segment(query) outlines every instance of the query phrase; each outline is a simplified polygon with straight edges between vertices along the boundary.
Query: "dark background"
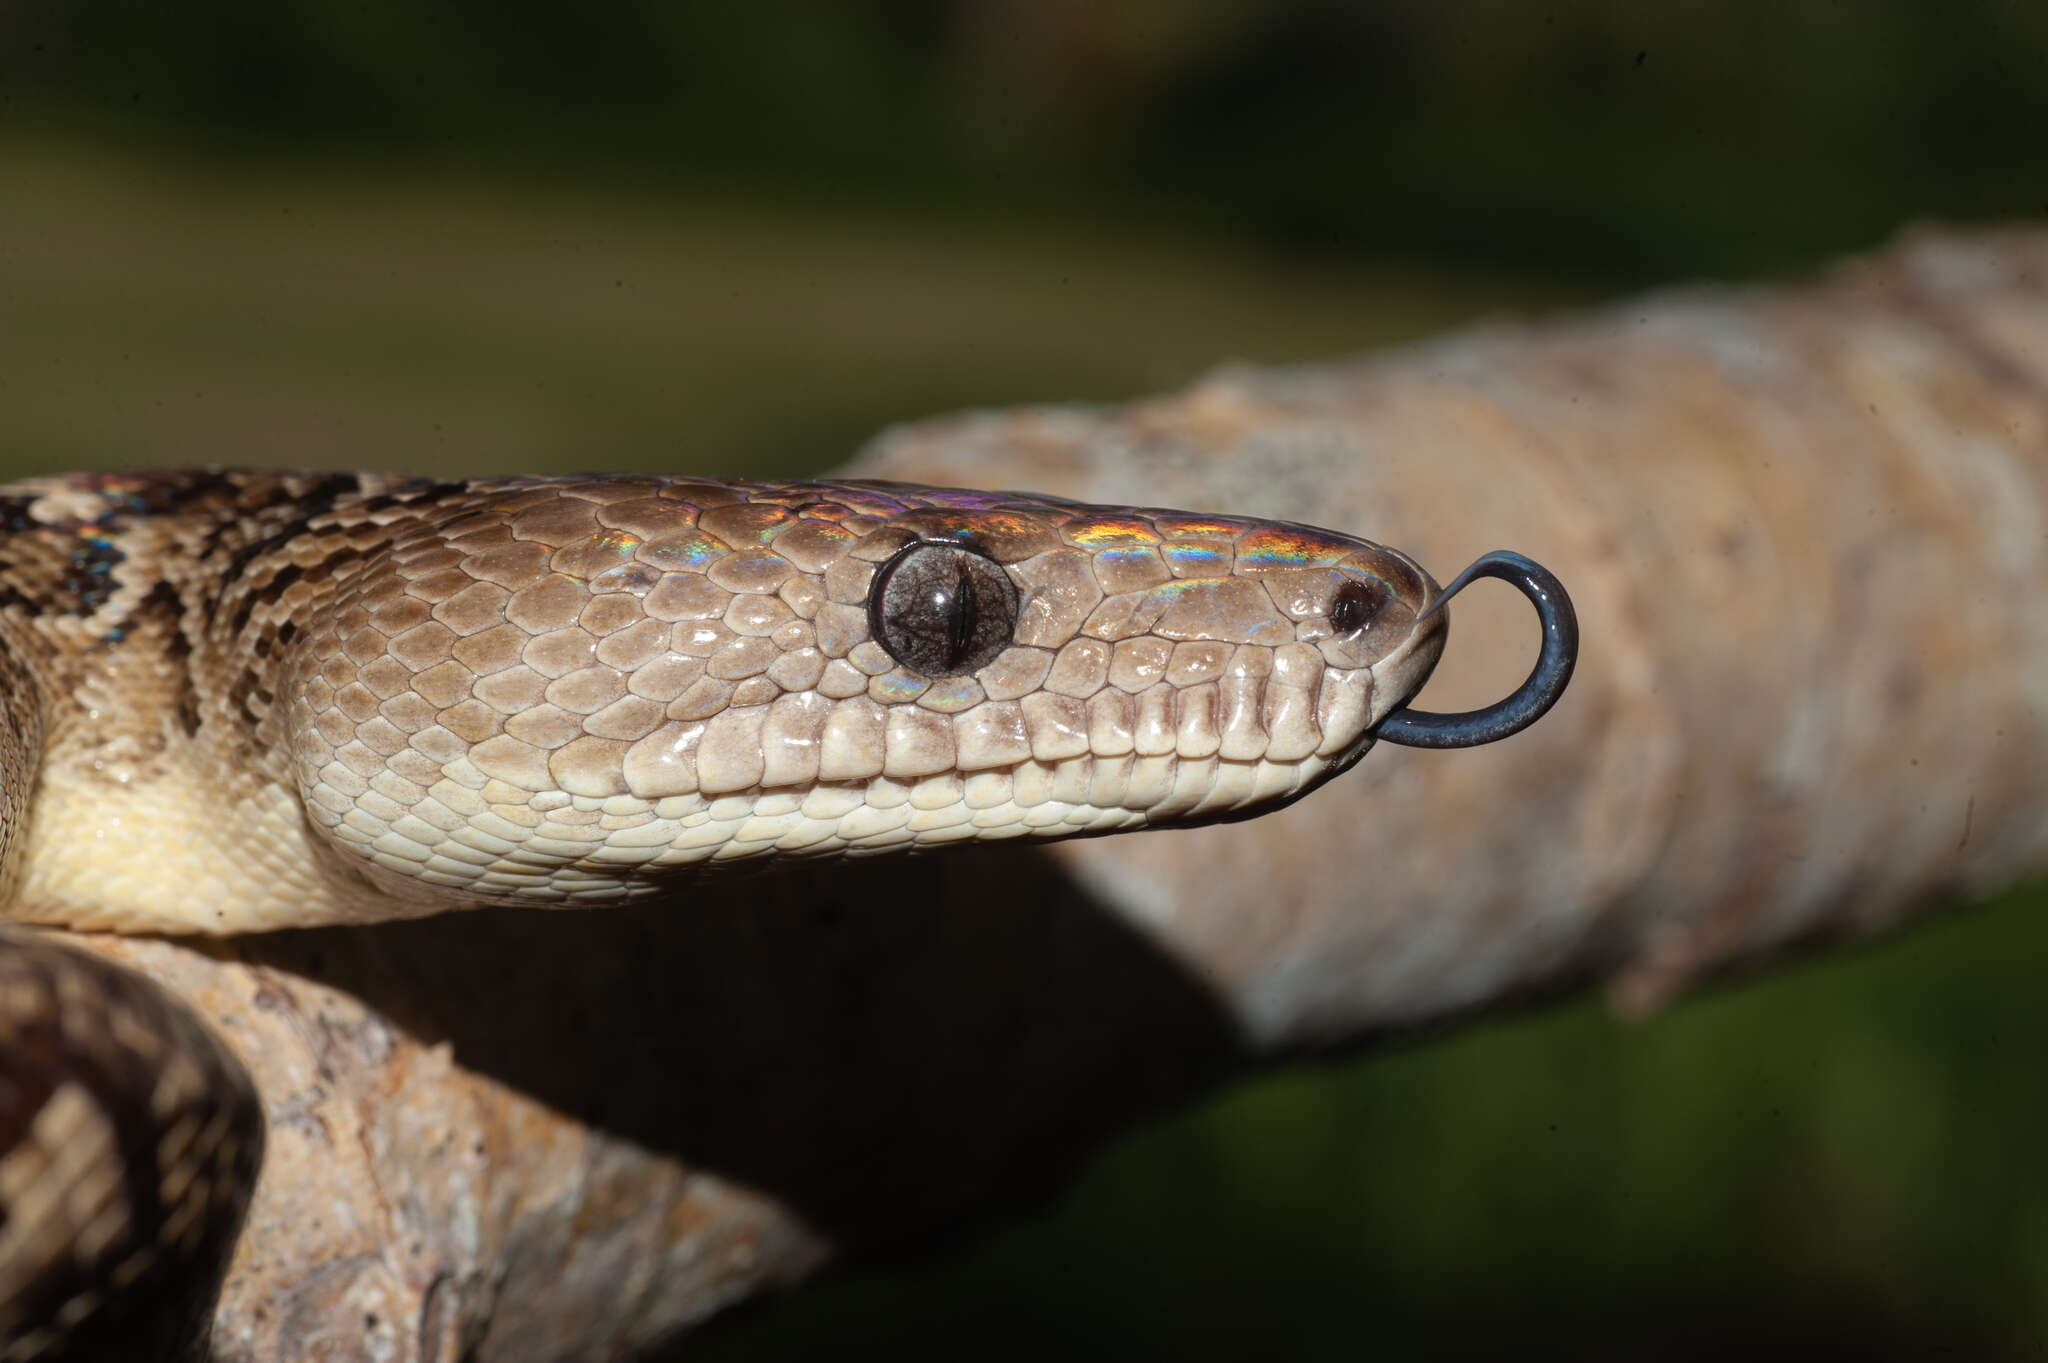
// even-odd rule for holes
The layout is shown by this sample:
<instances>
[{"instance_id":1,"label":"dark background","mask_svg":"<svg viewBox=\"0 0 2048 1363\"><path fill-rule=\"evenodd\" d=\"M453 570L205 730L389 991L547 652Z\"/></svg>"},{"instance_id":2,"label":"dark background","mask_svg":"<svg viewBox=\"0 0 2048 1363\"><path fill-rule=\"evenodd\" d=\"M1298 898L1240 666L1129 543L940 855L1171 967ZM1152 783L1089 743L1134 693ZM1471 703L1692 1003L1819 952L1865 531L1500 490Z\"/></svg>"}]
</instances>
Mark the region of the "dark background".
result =
<instances>
[{"instance_id":1,"label":"dark background","mask_svg":"<svg viewBox=\"0 0 2048 1363\"><path fill-rule=\"evenodd\" d=\"M1289 0L550 5L326 0L8 0L0 26L0 473L190 461L349 464L449 471L623 467L798 473L836 463L881 425L967 404L1125 397L1182 383L1216 361L1322 359L1495 313L1537 313L1655 283L1802 272L1924 219L2048 214L2048 6L2020 3L1317 3ZM2048 1106L2043 1100L2048 902L2036 891L1621 1025L1594 999L1252 1084L1123 1140L1040 1220L909 1265L864 1271L740 1313L701 1339L701 1358L798 1358L887 1347L999 1357L1402 1358L1512 1349L1524 1358L2035 1357L2048 1352Z\"/></svg>"}]
</instances>

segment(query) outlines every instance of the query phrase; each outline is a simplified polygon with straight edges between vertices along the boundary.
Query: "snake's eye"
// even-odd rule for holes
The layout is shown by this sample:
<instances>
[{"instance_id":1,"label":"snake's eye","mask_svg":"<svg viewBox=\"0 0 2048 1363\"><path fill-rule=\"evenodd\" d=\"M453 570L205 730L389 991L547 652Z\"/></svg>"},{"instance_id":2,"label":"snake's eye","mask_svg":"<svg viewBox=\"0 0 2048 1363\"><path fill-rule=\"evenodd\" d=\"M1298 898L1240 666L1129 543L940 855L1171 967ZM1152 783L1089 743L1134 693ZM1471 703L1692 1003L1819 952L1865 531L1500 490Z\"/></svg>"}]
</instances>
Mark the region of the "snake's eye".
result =
<instances>
[{"instance_id":1,"label":"snake's eye","mask_svg":"<svg viewBox=\"0 0 2048 1363\"><path fill-rule=\"evenodd\" d=\"M1386 584L1376 579L1348 581L1336 594L1329 612L1330 625L1336 634L1353 634L1370 625L1391 600L1392 592Z\"/></svg>"},{"instance_id":2,"label":"snake's eye","mask_svg":"<svg viewBox=\"0 0 2048 1363\"><path fill-rule=\"evenodd\" d=\"M937 678L972 673L993 660L1011 642L1018 612L1018 591L1003 569L984 555L955 545L912 543L885 564L876 575L869 593L868 610L872 636L903 666L926 677Z\"/></svg>"}]
</instances>

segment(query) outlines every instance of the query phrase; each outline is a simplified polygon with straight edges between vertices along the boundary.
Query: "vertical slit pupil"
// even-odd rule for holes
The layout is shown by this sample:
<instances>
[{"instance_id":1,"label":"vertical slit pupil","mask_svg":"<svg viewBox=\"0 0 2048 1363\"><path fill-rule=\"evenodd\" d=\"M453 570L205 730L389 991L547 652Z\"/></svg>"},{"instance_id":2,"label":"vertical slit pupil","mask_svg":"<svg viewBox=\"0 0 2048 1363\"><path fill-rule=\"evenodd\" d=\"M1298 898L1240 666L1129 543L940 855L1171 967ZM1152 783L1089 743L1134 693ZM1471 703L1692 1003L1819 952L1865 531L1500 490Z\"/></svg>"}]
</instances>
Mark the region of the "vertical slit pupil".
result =
<instances>
[{"instance_id":1,"label":"vertical slit pupil","mask_svg":"<svg viewBox=\"0 0 2048 1363\"><path fill-rule=\"evenodd\" d=\"M974 636L978 615L973 581L966 561L963 557L955 560L955 579L947 613L947 642L949 666L956 666L965 656Z\"/></svg>"}]
</instances>

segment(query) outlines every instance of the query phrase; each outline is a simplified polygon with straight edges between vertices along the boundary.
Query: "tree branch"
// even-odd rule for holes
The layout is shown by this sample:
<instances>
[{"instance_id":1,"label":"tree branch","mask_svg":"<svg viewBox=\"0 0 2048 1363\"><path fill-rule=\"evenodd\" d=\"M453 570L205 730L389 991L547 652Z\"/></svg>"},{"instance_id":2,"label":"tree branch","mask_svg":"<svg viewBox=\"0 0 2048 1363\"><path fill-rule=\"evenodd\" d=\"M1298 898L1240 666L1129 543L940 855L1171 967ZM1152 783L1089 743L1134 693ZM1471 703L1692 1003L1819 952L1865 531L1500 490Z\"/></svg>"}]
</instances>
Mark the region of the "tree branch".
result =
<instances>
[{"instance_id":1,"label":"tree branch","mask_svg":"<svg viewBox=\"0 0 2048 1363\"><path fill-rule=\"evenodd\" d=\"M1627 1008L1649 1007L1700 976L1991 889L2048 861L2048 234L1925 235L1809 287L1654 296L1560 325L1492 328L1328 368L1223 371L1181 394L1113 409L1046 408L939 419L889 433L859 460L858 472L1274 516L1352 529L1413 551L1443 579L1488 548L1519 548L1555 568L1576 596L1587 644L1571 694L1529 733L1475 752L1385 751L1284 813L1240 826L719 881L691 902L590 915L498 913L206 944L96 938L97 950L155 973L220 1027L250 1061L274 1122L266 1176L219 1315L218 1358L493 1359L616 1358L750 1294L791 1284L837 1253L892 1247L1043 1193L1121 1123L1251 1063L1601 980ZM1535 648L1534 623L1504 588L1463 594L1430 708L1482 704L1518 682Z\"/></svg>"}]
</instances>

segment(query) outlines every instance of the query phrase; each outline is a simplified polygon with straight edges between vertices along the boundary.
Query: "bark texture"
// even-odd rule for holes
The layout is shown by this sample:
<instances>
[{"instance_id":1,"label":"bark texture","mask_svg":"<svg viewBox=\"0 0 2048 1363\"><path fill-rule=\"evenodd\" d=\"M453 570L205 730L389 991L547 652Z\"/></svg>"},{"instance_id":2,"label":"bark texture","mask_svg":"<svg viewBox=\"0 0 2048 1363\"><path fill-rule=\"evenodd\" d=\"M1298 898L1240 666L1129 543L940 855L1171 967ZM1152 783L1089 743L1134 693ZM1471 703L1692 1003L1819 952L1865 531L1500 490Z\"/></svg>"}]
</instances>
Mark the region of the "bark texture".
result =
<instances>
[{"instance_id":1,"label":"bark texture","mask_svg":"<svg viewBox=\"0 0 2048 1363\"><path fill-rule=\"evenodd\" d=\"M1806 287L1656 295L1566 323L1486 329L1326 368L1221 371L1180 394L1111 409L1045 408L941 418L885 434L854 472L1302 519L1407 548L1444 580L1480 551L1514 547L1552 566L1576 597L1586 643L1572 692L1529 733L1471 753L1378 749L1356 770L1286 812L1239 826L720 881L690 902L600 915L494 914L203 944L97 939L98 950L164 978L243 1050L275 1127L264 1182L217 1320L219 1359L616 1359L749 1294L793 1283L831 1256L905 1243L1051 1188L1094 1143L1151 1105L1288 1050L1362 1038L1576 984L1606 981L1624 1007L1648 1008L1700 976L1811 940L1857 934L2048 867L2048 234L1923 234ZM1480 705L1519 682L1535 649L1535 623L1506 589L1464 594L1428 708Z\"/></svg>"},{"instance_id":2,"label":"bark texture","mask_svg":"<svg viewBox=\"0 0 2048 1363\"><path fill-rule=\"evenodd\" d=\"M1988 891L2048 862L2048 235L1920 235L1810 287L1652 295L1566 324L1475 331L1348 365L1275 371L1226 369L1178 395L1107 411L1049 409L929 421L885 436L859 463L872 475L1031 487L1095 501L1150 500L1327 524L1399 544L1444 579L1481 551L1516 547L1554 568L1575 595L1586 641L1572 690L1551 716L1512 741L1462 754L1377 749L1356 772L1294 808L1254 824L1052 849L1050 855L1204 973L1260 1048L1354 1037L1573 980L1608 977L1626 1006L1649 1006L1702 972L1761 957L1799 940L1868 930L1928 902ZM1462 595L1426 708L1459 709L1506 694L1534 658L1535 624L1506 589Z\"/></svg>"}]
</instances>

